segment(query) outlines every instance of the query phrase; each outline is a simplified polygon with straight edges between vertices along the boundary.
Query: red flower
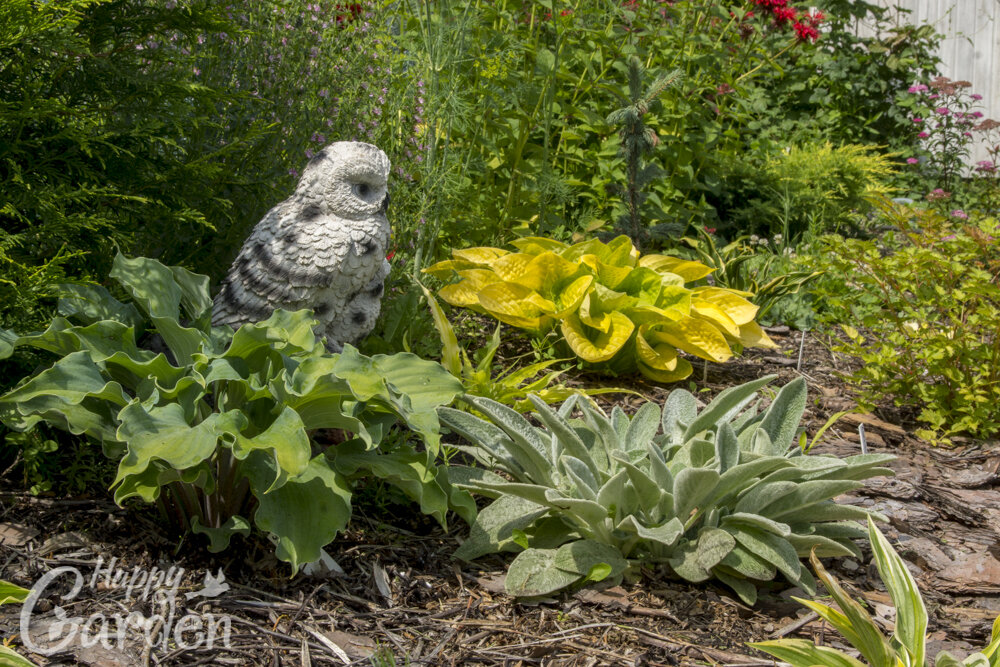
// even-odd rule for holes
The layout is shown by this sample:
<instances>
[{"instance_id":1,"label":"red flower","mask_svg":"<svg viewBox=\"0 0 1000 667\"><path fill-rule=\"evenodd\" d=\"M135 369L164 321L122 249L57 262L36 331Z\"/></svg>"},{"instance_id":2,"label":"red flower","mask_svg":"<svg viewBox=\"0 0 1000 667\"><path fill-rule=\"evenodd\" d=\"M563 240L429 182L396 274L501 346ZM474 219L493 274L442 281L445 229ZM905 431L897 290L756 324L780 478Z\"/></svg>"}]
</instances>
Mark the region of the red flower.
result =
<instances>
[{"instance_id":1,"label":"red flower","mask_svg":"<svg viewBox=\"0 0 1000 667\"><path fill-rule=\"evenodd\" d=\"M818 31L815 27L798 22L795 22L793 26L799 40L814 42L818 39L819 35Z\"/></svg>"},{"instance_id":2,"label":"red flower","mask_svg":"<svg viewBox=\"0 0 1000 667\"><path fill-rule=\"evenodd\" d=\"M775 8L773 12L776 24L780 26L786 23L795 21L797 14L795 8L785 7L780 8Z\"/></svg>"},{"instance_id":3,"label":"red flower","mask_svg":"<svg viewBox=\"0 0 1000 667\"><path fill-rule=\"evenodd\" d=\"M387 254L386 259L387 261L391 261L395 255L395 250L392 250Z\"/></svg>"}]
</instances>

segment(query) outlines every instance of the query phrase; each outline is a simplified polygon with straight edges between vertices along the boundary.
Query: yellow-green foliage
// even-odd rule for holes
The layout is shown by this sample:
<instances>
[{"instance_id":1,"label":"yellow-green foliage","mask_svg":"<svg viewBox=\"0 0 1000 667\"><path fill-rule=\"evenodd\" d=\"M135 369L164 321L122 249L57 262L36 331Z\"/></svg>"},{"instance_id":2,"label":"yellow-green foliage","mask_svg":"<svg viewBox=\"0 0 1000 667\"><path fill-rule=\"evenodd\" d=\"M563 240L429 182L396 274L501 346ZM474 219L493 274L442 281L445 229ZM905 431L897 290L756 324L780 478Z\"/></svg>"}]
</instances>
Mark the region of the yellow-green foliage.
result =
<instances>
[{"instance_id":1,"label":"yellow-green foliage","mask_svg":"<svg viewBox=\"0 0 1000 667\"><path fill-rule=\"evenodd\" d=\"M785 185L796 207L833 224L850 209L865 207L865 199L880 195L890 195L893 189L886 184L894 177L894 167L889 157L876 151L875 147L849 144L837 147L828 142L823 144L810 144L792 147L771 157L766 166L767 173L775 182Z\"/></svg>"},{"instance_id":2,"label":"yellow-green foliage","mask_svg":"<svg viewBox=\"0 0 1000 667\"><path fill-rule=\"evenodd\" d=\"M775 345L754 321L758 308L745 298L749 293L709 286L689 287L685 284L705 277L713 270L698 262L654 254L642 256L627 237L621 236L606 244L594 239L570 246L547 238L532 237L515 240L516 253L493 247L478 247L452 251L452 258L424 270L446 281L457 274L461 281L444 287L439 294L448 303L486 313L503 322L539 334L558 324L569 349L587 363L609 362L617 370L636 370L655 381L672 382L688 377L692 364L678 354L678 349L709 361L724 362L732 356L732 345L768 347Z\"/></svg>"}]
</instances>

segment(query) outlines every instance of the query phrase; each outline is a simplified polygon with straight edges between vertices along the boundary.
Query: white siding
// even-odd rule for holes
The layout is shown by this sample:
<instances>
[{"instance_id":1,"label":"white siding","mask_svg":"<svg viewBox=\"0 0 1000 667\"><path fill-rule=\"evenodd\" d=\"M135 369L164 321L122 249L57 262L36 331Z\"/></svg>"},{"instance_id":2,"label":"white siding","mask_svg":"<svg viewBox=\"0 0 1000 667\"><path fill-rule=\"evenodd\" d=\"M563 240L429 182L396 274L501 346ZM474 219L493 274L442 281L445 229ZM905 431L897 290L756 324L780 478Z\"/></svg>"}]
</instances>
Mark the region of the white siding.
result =
<instances>
[{"instance_id":1,"label":"white siding","mask_svg":"<svg viewBox=\"0 0 1000 667\"><path fill-rule=\"evenodd\" d=\"M1000 119L1000 25L1000 0L874 0L878 4L910 10L910 14L896 13L895 22L912 24L931 23L944 37L939 55L942 59L941 74L951 79L971 81L972 85L968 92L984 96L979 109L988 118ZM983 146L976 146L970 159L973 163L987 157ZM858 34L869 35L873 33L872 26L858 25Z\"/></svg>"}]
</instances>

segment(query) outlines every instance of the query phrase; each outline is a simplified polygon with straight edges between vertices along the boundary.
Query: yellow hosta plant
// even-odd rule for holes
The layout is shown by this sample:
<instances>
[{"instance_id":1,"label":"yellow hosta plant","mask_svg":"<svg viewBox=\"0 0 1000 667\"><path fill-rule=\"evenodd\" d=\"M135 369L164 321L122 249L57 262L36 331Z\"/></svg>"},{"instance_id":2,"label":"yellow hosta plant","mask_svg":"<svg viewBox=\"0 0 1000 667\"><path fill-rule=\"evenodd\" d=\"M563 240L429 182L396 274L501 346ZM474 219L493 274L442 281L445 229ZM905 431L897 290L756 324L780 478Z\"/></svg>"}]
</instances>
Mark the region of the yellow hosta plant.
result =
<instances>
[{"instance_id":1,"label":"yellow hosta plant","mask_svg":"<svg viewBox=\"0 0 1000 667\"><path fill-rule=\"evenodd\" d=\"M688 377L693 367L678 351L711 361L724 362L733 355L732 346L775 347L754 319L759 308L747 300L748 292L709 286L686 287L714 270L698 262L657 254L641 256L628 237L622 235L606 244L596 239L570 245L546 238L530 237L514 240L515 252L489 246L454 250L451 257L424 270L445 281L457 276L460 280L441 289L440 296L451 305L465 307L490 315L507 324L541 335L557 325L571 350L584 361L597 364L609 362L618 370L639 370L645 376L658 382L672 382Z\"/></svg>"}]
</instances>

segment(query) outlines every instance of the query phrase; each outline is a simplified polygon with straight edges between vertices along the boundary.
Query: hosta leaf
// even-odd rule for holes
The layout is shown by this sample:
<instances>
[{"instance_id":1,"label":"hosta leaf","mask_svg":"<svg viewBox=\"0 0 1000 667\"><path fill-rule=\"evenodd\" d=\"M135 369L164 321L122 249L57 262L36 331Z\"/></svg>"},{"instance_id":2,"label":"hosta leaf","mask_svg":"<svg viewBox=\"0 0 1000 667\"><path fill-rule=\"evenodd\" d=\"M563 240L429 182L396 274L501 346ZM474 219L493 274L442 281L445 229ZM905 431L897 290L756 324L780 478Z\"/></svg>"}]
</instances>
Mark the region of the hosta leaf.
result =
<instances>
[{"instance_id":1,"label":"hosta leaf","mask_svg":"<svg viewBox=\"0 0 1000 667\"><path fill-rule=\"evenodd\" d=\"M792 581L798 582L803 572L796 550L786 540L773 534L750 527L735 526L728 529L735 539L747 550L772 564Z\"/></svg>"},{"instance_id":2,"label":"hosta leaf","mask_svg":"<svg viewBox=\"0 0 1000 667\"><path fill-rule=\"evenodd\" d=\"M509 253L490 261L490 267L501 280L509 284L525 288L533 292L538 291L530 285L541 283L541 278L538 267L531 267L530 265L535 256L524 253Z\"/></svg>"},{"instance_id":3,"label":"hosta leaf","mask_svg":"<svg viewBox=\"0 0 1000 667\"><path fill-rule=\"evenodd\" d=\"M311 456L311 446L302 420L292 408L285 407L271 425L263 432L251 438L243 436L237 431L235 440L232 446L233 454L238 460L243 460L254 450L265 450L273 456L277 475L268 491L281 485L289 478L302 474L308 466ZM246 426L247 420L243 416L242 425ZM242 417L242 413L235 411Z\"/></svg>"},{"instance_id":4,"label":"hosta leaf","mask_svg":"<svg viewBox=\"0 0 1000 667\"><path fill-rule=\"evenodd\" d=\"M659 343L654 347L649 344L640 329L639 334L635 337L637 359L647 366L658 371L669 372L676 371L678 364L678 354L675 348L667 344Z\"/></svg>"},{"instance_id":5,"label":"hosta leaf","mask_svg":"<svg viewBox=\"0 0 1000 667\"><path fill-rule=\"evenodd\" d=\"M691 363L682 358L677 358L674 370L668 371L657 370L641 362L637 364L638 369L642 375L658 383L668 384L682 380L690 376L693 369ZM663 346L656 346L659 348Z\"/></svg>"},{"instance_id":6,"label":"hosta leaf","mask_svg":"<svg viewBox=\"0 0 1000 667\"><path fill-rule=\"evenodd\" d=\"M499 282L499 278L494 272L484 269L467 269L459 272L461 278L459 282L447 285L440 290L439 296L452 306L465 307L481 312L485 312L479 301L479 293L487 286Z\"/></svg>"},{"instance_id":7,"label":"hosta leaf","mask_svg":"<svg viewBox=\"0 0 1000 667\"><path fill-rule=\"evenodd\" d=\"M613 580L621 577L627 567L627 563L618 550L594 540L586 539L563 544L557 551L554 560L555 566L563 570L580 575L587 575L592 572L595 566L603 563L610 566L609 578Z\"/></svg>"},{"instance_id":8,"label":"hosta leaf","mask_svg":"<svg viewBox=\"0 0 1000 667\"><path fill-rule=\"evenodd\" d=\"M143 472L153 459L159 460L180 471L192 467L213 455L216 450L219 433L217 428L221 416L216 412L195 426L188 425L181 405L173 403L147 409L138 403L131 403L119 412L120 425L116 439L127 443L127 452L119 464L117 476L112 486L117 486L125 477Z\"/></svg>"},{"instance_id":9,"label":"hosta leaf","mask_svg":"<svg viewBox=\"0 0 1000 667\"><path fill-rule=\"evenodd\" d=\"M700 287L693 289L694 293L699 300L706 301L720 310L738 327L752 322L758 311L758 307L748 300L730 290L716 287Z\"/></svg>"},{"instance_id":10,"label":"hosta leaf","mask_svg":"<svg viewBox=\"0 0 1000 667\"><path fill-rule=\"evenodd\" d=\"M191 533L206 535L210 541L209 552L214 553L220 553L228 548L232 537L239 535L246 536L250 534L251 529L249 521L238 515L232 515L220 527L204 526L197 515L191 519Z\"/></svg>"},{"instance_id":11,"label":"hosta leaf","mask_svg":"<svg viewBox=\"0 0 1000 667\"><path fill-rule=\"evenodd\" d=\"M593 276L589 275L581 275L564 286L558 289L553 298L555 306L555 311L553 317L560 319L564 318L572 312L580 308L582 302L592 288L593 284Z\"/></svg>"},{"instance_id":12,"label":"hosta leaf","mask_svg":"<svg viewBox=\"0 0 1000 667\"><path fill-rule=\"evenodd\" d=\"M57 305L58 312L65 317L70 317L83 324L87 325L104 320L112 320L137 329L144 323L141 316L133 303L125 304L114 298L106 288L100 285L61 284L56 286L59 299Z\"/></svg>"},{"instance_id":13,"label":"hosta leaf","mask_svg":"<svg viewBox=\"0 0 1000 667\"><path fill-rule=\"evenodd\" d=\"M505 589L508 594L517 597L532 597L548 595L572 585L581 579L580 574L563 570L555 565L557 549L527 549L518 555L509 566L505 582Z\"/></svg>"},{"instance_id":14,"label":"hosta leaf","mask_svg":"<svg viewBox=\"0 0 1000 667\"><path fill-rule=\"evenodd\" d=\"M720 331L727 335L737 338L740 333L740 329L726 313L720 308L709 302L699 299L693 299L691 307L691 315L704 320Z\"/></svg>"},{"instance_id":15,"label":"hosta leaf","mask_svg":"<svg viewBox=\"0 0 1000 667\"><path fill-rule=\"evenodd\" d=\"M433 276L441 280L446 281L450 279L458 272L463 270L472 269L480 265L467 260L455 259L450 260L445 260L423 269L422 272Z\"/></svg>"},{"instance_id":16,"label":"hosta leaf","mask_svg":"<svg viewBox=\"0 0 1000 667\"><path fill-rule=\"evenodd\" d=\"M659 342L666 343L696 356L710 361L723 362L728 360L732 356L732 352L722 333L710 323L691 317L683 317L675 321L665 322L658 324L656 329L651 331L651 337Z\"/></svg>"},{"instance_id":17,"label":"hosta leaf","mask_svg":"<svg viewBox=\"0 0 1000 667\"><path fill-rule=\"evenodd\" d=\"M25 658L6 645L0 644L0 663L8 667L37 667L35 663Z\"/></svg>"},{"instance_id":18,"label":"hosta leaf","mask_svg":"<svg viewBox=\"0 0 1000 667\"><path fill-rule=\"evenodd\" d=\"M611 289L617 289L622 282L626 280L632 271L632 267L628 266L616 265L603 262L595 255L583 255L580 259L581 263L590 267L594 274L597 283Z\"/></svg>"},{"instance_id":19,"label":"hosta leaf","mask_svg":"<svg viewBox=\"0 0 1000 667\"><path fill-rule=\"evenodd\" d=\"M668 561L676 574L690 582L695 583L707 580L712 576L710 570L720 563L735 546L736 542L731 534L723 530L715 528L707 528L700 531L696 540L686 543L675 552L675 556Z\"/></svg>"},{"instance_id":20,"label":"hosta leaf","mask_svg":"<svg viewBox=\"0 0 1000 667\"><path fill-rule=\"evenodd\" d=\"M43 420L75 434L85 434L104 442L117 442L117 412L130 401L118 383L106 381L85 350L70 354L59 360L51 367L0 398L0 421L15 430L26 430Z\"/></svg>"},{"instance_id":21,"label":"hosta leaf","mask_svg":"<svg viewBox=\"0 0 1000 667\"><path fill-rule=\"evenodd\" d=\"M566 244L556 240L544 237L523 237L511 241L511 244L517 248L522 252L535 255L545 252L551 252L560 253L566 250L569 246Z\"/></svg>"},{"instance_id":22,"label":"hosta leaf","mask_svg":"<svg viewBox=\"0 0 1000 667\"><path fill-rule=\"evenodd\" d=\"M807 396L807 389L804 377L799 377L783 386L772 403L765 412L760 427L766 431L770 437L773 448L772 452L758 452L768 455L780 455L787 451L795 442L795 436L805 408Z\"/></svg>"},{"instance_id":23,"label":"hosta leaf","mask_svg":"<svg viewBox=\"0 0 1000 667\"><path fill-rule=\"evenodd\" d=\"M556 286L567 279L572 278L580 273L580 266L569 261L552 252L544 252L533 257L528 263L524 270L524 275L515 280L521 284L526 286L547 297L554 297Z\"/></svg>"},{"instance_id":24,"label":"hosta leaf","mask_svg":"<svg viewBox=\"0 0 1000 667\"><path fill-rule=\"evenodd\" d=\"M492 262L498 258L509 254L508 251L499 248L489 247L471 247L463 249L453 249L452 254L453 258L473 263L479 265L490 266Z\"/></svg>"},{"instance_id":25,"label":"hosta leaf","mask_svg":"<svg viewBox=\"0 0 1000 667\"><path fill-rule=\"evenodd\" d=\"M497 282L483 287L479 292L478 296L480 305L491 315L504 323L533 331L540 331L547 325L551 318L543 313L543 309L533 302L538 294L529 288L510 282ZM556 309L553 304L552 310Z\"/></svg>"},{"instance_id":26,"label":"hosta leaf","mask_svg":"<svg viewBox=\"0 0 1000 667\"><path fill-rule=\"evenodd\" d=\"M776 349L778 346L763 330L758 323L752 321L744 324L740 325L738 339L741 345L745 347L752 347Z\"/></svg>"},{"instance_id":27,"label":"hosta leaf","mask_svg":"<svg viewBox=\"0 0 1000 667\"><path fill-rule=\"evenodd\" d=\"M795 667L813 667L819 665L826 667L866 667L863 663L838 650L826 647L818 646L807 640L794 638L784 638L784 639L759 642L751 642L746 645L769 654ZM894 663L879 663L889 665Z\"/></svg>"},{"instance_id":28,"label":"hosta leaf","mask_svg":"<svg viewBox=\"0 0 1000 667\"><path fill-rule=\"evenodd\" d=\"M719 473L713 469L703 468L685 468L675 476L673 490L675 513L682 521L687 521L691 513L696 510L706 509L700 503L712 493L720 479Z\"/></svg>"},{"instance_id":29,"label":"hosta leaf","mask_svg":"<svg viewBox=\"0 0 1000 667\"><path fill-rule=\"evenodd\" d=\"M585 361L595 363L609 360L627 343L634 329L633 323L623 314L616 312L610 314L611 322L608 332L601 332L588 327L573 313L561 322L561 331L571 349L581 358Z\"/></svg>"},{"instance_id":30,"label":"hosta leaf","mask_svg":"<svg viewBox=\"0 0 1000 667\"><path fill-rule=\"evenodd\" d=\"M264 457L248 458L259 465L246 467L259 504L254 517L254 524L272 535L276 544L276 557L291 564L294 573L302 564L319 560L321 548L332 541L346 525L351 515L351 489L346 480L328 466L321 455L312 460L304 473L269 493L265 493L269 480L275 477L274 469L268 470L272 464L263 465Z\"/></svg>"},{"instance_id":31,"label":"hosta leaf","mask_svg":"<svg viewBox=\"0 0 1000 667\"><path fill-rule=\"evenodd\" d=\"M470 526L469 536L455 552L454 557L469 561L484 555L514 548L510 536L514 530L524 530L540 517L548 512L548 508L536 504L519 497L504 495L477 513L476 519Z\"/></svg>"},{"instance_id":32,"label":"hosta leaf","mask_svg":"<svg viewBox=\"0 0 1000 667\"><path fill-rule=\"evenodd\" d=\"M661 273L672 273L681 277L686 282L696 281L710 274L714 269L696 261L661 255L651 254L639 258L639 265Z\"/></svg>"}]
</instances>

